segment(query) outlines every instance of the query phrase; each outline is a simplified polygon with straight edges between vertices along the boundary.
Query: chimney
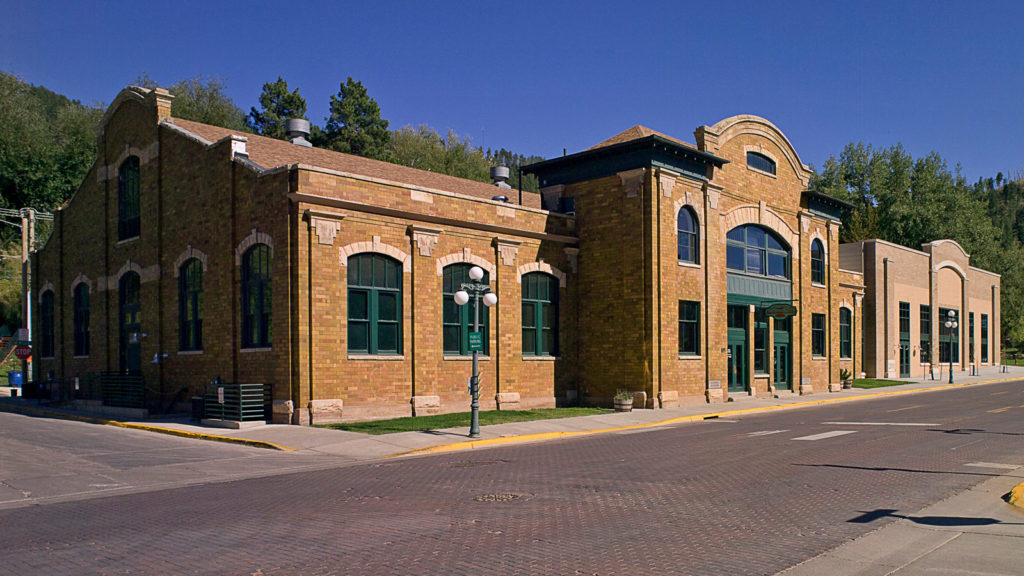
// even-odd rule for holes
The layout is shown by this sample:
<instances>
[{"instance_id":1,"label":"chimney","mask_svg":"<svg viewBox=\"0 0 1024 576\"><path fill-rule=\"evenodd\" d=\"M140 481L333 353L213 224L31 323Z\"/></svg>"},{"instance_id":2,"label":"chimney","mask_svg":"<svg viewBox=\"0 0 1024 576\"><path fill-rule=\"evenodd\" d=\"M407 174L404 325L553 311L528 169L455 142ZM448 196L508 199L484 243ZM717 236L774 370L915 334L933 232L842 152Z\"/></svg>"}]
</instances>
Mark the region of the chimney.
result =
<instances>
[{"instance_id":1,"label":"chimney","mask_svg":"<svg viewBox=\"0 0 1024 576\"><path fill-rule=\"evenodd\" d=\"M285 121L286 138L293 144L306 147L312 147L312 145L307 139L310 132L310 124L308 120L297 118L290 118Z\"/></svg>"},{"instance_id":2,"label":"chimney","mask_svg":"<svg viewBox=\"0 0 1024 576\"><path fill-rule=\"evenodd\" d=\"M490 176L493 180L493 184L499 188L504 189L511 189L511 187L506 181L509 177L510 173L508 167L500 166L495 166L490 168Z\"/></svg>"}]
</instances>

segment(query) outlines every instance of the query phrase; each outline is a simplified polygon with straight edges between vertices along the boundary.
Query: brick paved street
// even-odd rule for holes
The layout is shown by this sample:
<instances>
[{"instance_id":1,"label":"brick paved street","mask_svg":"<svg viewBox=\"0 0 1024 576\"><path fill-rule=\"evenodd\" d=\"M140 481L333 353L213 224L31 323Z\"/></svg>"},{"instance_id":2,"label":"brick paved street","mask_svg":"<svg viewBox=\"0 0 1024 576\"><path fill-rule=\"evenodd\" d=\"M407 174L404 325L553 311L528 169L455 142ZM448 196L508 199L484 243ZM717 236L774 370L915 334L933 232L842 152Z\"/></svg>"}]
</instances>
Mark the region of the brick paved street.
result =
<instances>
[{"instance_id":1,"label":"brick paved street","mask_svg":"<svg viewBox=\"0 0 1024 576\"><path fill-rule=\"evenodd\" d=\"M883 510L911 513L999 474L997 469L967 465L975 462L1024 464L1024 391L1018 382L812 408L568 440L414 458L4 510L0 514L4 546L0 550L0 574L685 574L773 574L893 521ZM838 431L852 432L803 442L793 439ZM877 422L930 425L904 426L863 425Z\"/></svg>"}]
</instances>

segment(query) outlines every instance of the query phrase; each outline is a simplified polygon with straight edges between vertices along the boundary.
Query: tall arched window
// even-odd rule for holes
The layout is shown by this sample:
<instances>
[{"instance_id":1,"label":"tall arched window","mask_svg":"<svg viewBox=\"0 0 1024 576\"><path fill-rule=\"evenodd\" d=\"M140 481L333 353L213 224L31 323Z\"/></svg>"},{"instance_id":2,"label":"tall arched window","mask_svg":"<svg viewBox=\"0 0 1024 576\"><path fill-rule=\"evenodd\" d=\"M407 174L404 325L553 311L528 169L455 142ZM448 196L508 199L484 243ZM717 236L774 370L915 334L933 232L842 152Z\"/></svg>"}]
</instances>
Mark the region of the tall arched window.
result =
<instances>
[{"instance_id":1,"label":"tall arched window","mask_svg":"<svg viewBox=\"0 0 1024 576\"><path fill-rule=\"evenodd\" d=\"M255 244L246 251L242 260L242 348L259 348L272 346L270 248L265 244Z\"/></svg>"},{"instance_id":2,"label":"tall arched window","mask_svg":"<svg viewBox=\"0 0 1024 576\"><path fill-rule=\"evenodd\" d=\"M446 266L443 270L443 300L442 305L443 353L449 355L469 355L469 336L474 324L474 306L475 298L471 298L468 304L459 307L455 302L454 295L464 283L470 282L469 273L472 264L459 263ZM482 333L483 347L482 353L486 355L489 351L489 308L480 301L479 308L480 333ZM485 284L489 283L489 274L485 271L481 281Z\"/></svg>"},{"instance_id":3,"label":"tall arched window","mask_svg":"<svg viewBox=\"0 0 1024 576\"><path fill-rule=\"evenodd\" d=\"M89 286L85 282L81 282L75 288L73 292L74 322L73 342L74 348L74 356L88 356L90 352L89 320L90 308Z\"/></svg>"},{"instance_id":4,"label":"tall arched window","mask_svg":"<svg viewBox=\"0 0 1024 576\"><path fill-rule=\"evenodd\" d=\"M541 272L532 272L523 275L521 279L522 291L522 340L524 356L558 356L558 301L559 283L557 277Z\"/></svg>"},{"instance_id":5,"label":"tall arched window","mask_svg":"<svg viewBox=\"0 0 1024 576\"><path fill-rule=\"evenodd\" d=\"M348 258L348 351L355 354L398 355L402 353L402 263L392 257L376 253L363 253Z\"/></svg>"},{"instance_id":6,"label":"tall arched window","mask_svg":"<svg viewBox=\"0 0 1024 576\"><path fill-rule=\"evenodd\" d=\"M39 347L40 356L46 358L53 357L55 352L54 343L55 322L54 299L54 294L52 290L47 290L42 295L40 309L40 326L41 330Z\"/></svg>"},{"instance_id":7,"label":"tall arched window","mask_svg":"<svg viewBox=\"0 0 1024 576\"><path fill-rule=\"evenodd\" d=\"M196 258L190 258L183 263L179 270L179 351L197 351L203 349L202 334L203 310L203 275L202 262Z\"/></svg>"},{"instance_id":8,"label":"tall arched window","mask_svg":"<svg viewBox=\"0 0 1024 576\"><path fill-rule=\"evenodd\" d=\"M679 211L677 218L677 233L678 237L677 250L678 259L680 262L699 263L699 232L695 215L690 208L684 206Z\"/></svg>"},{"instance_id":9,"label":"tall arched window","mask_svg":"<svg viewBox=\"0 0 1024 576\"><path fill-rule=\"evenodd\" d=\"M727 269L747 274L790 279L789 249L771 232L756 225L749 224L736 227L727 233Z\"/></svg>"},{"instance_id":10,"label":"tall arched window","mask_svg":"<svg viewBox=\"0 0 1024 576\"><path fill-rule=\"evenodd\" d=\"M140 233L140 162L138 156L128 156L119 168L118 193L118 239L121 240L138 237Z\"/></svg>"},{"instance_id":11,"label":"tall arched window","mask_svg":"<svg viewBox=\"0 0 1024 576\"><path fill-rule=\"evenodd\" d=\"M825 269L824 250L821 240L814 239L811 244L811 277L812 283L821 284L825 284Z\"/></svg>"}]
</instances>

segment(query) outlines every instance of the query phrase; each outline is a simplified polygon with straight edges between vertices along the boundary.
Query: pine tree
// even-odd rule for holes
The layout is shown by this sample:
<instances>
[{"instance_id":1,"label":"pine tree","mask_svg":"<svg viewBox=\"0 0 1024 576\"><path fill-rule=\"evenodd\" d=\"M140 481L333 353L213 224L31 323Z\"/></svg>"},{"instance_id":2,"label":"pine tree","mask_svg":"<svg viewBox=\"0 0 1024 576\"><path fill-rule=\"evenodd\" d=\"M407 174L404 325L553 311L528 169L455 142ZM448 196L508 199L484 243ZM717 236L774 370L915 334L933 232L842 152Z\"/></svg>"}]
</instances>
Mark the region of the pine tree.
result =
<instances>
[{"instance_id":1,"label":"pine tree","mask_svg":"<svg viewBox=\"0 0 1024 576\"><path fill-rule=\"evenodd\" d=\"M305 99L300 95L297 88L293 91L289 91L287 83L279 76L276 81L264 84L259 100L262 110L252 107L247 119L246 123L255 133L273 138L286 139L285 120L292 118L308 119L306 115L307 107Z\"/></svg>"},{"instance_id":2,"label":"pine tree","mask_svg":"<svg viewBox=\"0 0 1024 576\"><path fill-rule=\"evenodd\" d=\"M326 119L326 124L315 145L338 151L386 161L393 161L394 156L390 147L391 134L388 130L389 122L381 118L379 106L368 94L361 82L355 81L350 77L341 85L337 95L332 95L330 101L330 114Z\"/></svg>"}]
</instances>

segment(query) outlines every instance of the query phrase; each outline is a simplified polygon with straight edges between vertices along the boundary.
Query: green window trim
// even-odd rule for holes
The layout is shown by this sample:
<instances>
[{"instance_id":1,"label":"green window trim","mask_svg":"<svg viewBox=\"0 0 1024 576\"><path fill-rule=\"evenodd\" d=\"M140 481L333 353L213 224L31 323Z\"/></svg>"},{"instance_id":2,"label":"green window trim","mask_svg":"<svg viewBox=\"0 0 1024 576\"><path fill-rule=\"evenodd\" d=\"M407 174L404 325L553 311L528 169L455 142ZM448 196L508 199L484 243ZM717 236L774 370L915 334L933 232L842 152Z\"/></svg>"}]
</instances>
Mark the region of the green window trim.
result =
<instances>
[{"instance_id":1,"label":"green window trim","mask_svg":"<svg viewBox=\"0 0 1024 576\"><path fill-rule=\"evenodd\" d=\"M118 239L122 240L134 238L140 236L140 159L136 156L128 156L120 166L118 172Z\"/></svg>"},{"instance_id":2,"label":"green window trim","mask_svg":"<svg viewBox=\"0 0 1024 576\"><path fill-rule=\"evenodd\" d=\"M825 326L826 318L824 314L812 314L812 356L817 357L826 357L826 340L825 336L826 330Z\"/></svg>"},{"instance_id":3,"label":"green window trim","mask_svg":"<svg viewBox=\"0 0 1024 576\"><path fill-rule=\"evenodd\" d=\"M700 303L695 301L685 301L681 300L679 303L679 333L678 354L681 356L699 356L701 352L700 343Z\"/></svg>"},{"instance_id":4,"label":"green window trim","mask_svg":"<svg viewBox=\"0 0 1024 576\"><path fill-rule=\"evenodd\" d=\"M40 322L41 330L39 347L40 356L46 358L54 357L55 351L54 341L55 327L55 311L54 294L52 290L47 290L42 295L40 309Z\"/></svg>"},{"instance_id":5,"label":"green window trim","mask_svg":"<svg viewBox=\"0 0 1024 576\"><path fill-rule=\"evenodd\" d=\"M980 325L981 332L980 336L981 342L981 362L986 364L989 360L989 338L988 334L989 328L989 319L987 314L981 314L981 327Z\"/></svg>"},{"instance_id":6,"label":"green window trim","mask_svg":"<svg viewBox=\"0 0 1024 576\"><path fill-rule=\"evenodd\" d=\"M202 329L203 321L203 271L201 261L195 258L191 258L182 264L179 270L179 351L198 351L203 349Z\"/></svg>"},{"instance_id":7,"label":"green window trim","mask_svg":"<svg viewBox=\"0 0 1024 576\"><path fill-rule=\"evenodd\" d=\"M348 308L347 349L350 354L365 355L400 356L403 352L403 271L401 262L384 254L368 252L348 257Z\"/></svg>"},{"instance_id":8,"label":"green window trim","mask_svg":"<svg viewBox=\"0 0 1024 576\"><path fill-rule=\"evenodd\" d=\"M241 291L242 307L242 348L266 348L272 346L271 306L272 302L270 250L266 244L255 244L243 254Z\"/></svg>"},{"instance_id":9,"label":"green window trim","mask_svg":"<svg viewBox=\"0 0 1024 576\"><path fill-rule=\"evenodd\" d=\"M471 354L469 347L469 333L473 330L475 298L471 296L467 304L459 306L455 303L454 294L461 289L461 284L470 282L469 271L473 264L457 263L444 267L442 277L442 335L444 355L463 356ZM482 303L482 296L479 303L480 309L480 330L482 334L483 346L482 354L489 355L489 308ZM489 284L489 273L485 270L481 283Z\"/></svg>"},{"instance_id":10,"label":"green window trim","mask_svg":"<svg viewBox=\"0 0 1024 576\"><path fill-rule=\"evenodd\" d=\"M811 243L811 279L812 283L825 285L825 270L824 249L821 241L815 238Z\"/></svg>"},{"instance_id":11,"label":"green window trim","mask_svg":"<svg viewBox=\"0 0 1024 576\"><path fill-rule=\"evenodd\" d=\"M850 309L846 308L840 308L839 313L839 327L840 359L852 359L852 313Z\"/></svg>"},{"instance_id":12,"label":"green window trim","mask_svg":"<svg viewBox=\"0 0 1024 576\"><path fill-rule=\"evenodd\" d=\"M89 286L86 283L82 282L75 287L73 296L74 318L73 338L74 356L80 357L89 356L90 352L89 318L90 304Z\"/></svg>"},{"instance_id":13,"label":"green window trim","mask_svg":"<svg viewBox=\"0 0 1024 576\"><path fill-rule=\"evenodd\" d=\"M679 262L686 262L694 264L699 264L699 229L696 216L690 208L685 206L681 207L677 216L677 258Z\"/></svg>"},{"instance_id":14,"label":"green window trim","mask_svg":"<svg viewBox=\"0 0 1024 576\"><path fill-rule=\"evenodd\" d=\"M944 308L939 308L939 314L938 318L939 326L939 363L949 363L951 351L952 353L952 363L960 363L960 356L959 343L960 333L963 327L959 325L961 321L959 310L953 309L958 325L956 329L951 330L945 327L945 323L948 318L948 312L952 309ZM952 340L952 347L950 344Z\"/></svg>"},{"instance_id":15,"label":"green window trim","mask_svg":"<svg viewBox=\"0 0 1024 576\"><path fill-rule=\"evenodd\" d=\"M920 305L920 316L919 320L920 326L920 353L921 363L931 363L931 329L932 319L931 306L927 305Z\"/></svg>"},{"instance_id":16,"label":"green window trim","mask_svg":"<svg viewBox=\"0 0 1024 576\"><path fill-rule=\"evenodd\" d=\"M726 253L727 270L757 276L789 280L791 276L791 262L789 248L771 231L756 225L741 225L727 232Z\"/></svg>"},{"instance_id":17,"label":"green window trim","mask_svg":"<svg viewBox=\"0 0 1024 576\"><path fill-rule=\"evenodd\" d=\"M899 338L902 340L909 340L910 336L910 326L911 322L910 317L910 303L906 302L898 302L898 318Z\"/></svg>"},{"instance_id":18,"label":"green window trim","mask_svg":"<svg viewBox=\"0 0 1024 576\"><path fill-rule=\"evenodd\" d=\"M532 272L523 275L521 280L522 292L522 352L524 356L548 356L553 357L558 355L559 328L558 324L559 310L559 281L555 276L541 272Z\"/></svg>"},{"instance_id":19,"label":"green window trim","mask_svg":"<svg viewBox=\"0 0 1024 576\"><path fill-rule=\"evenodd\" d=\"M769 366L768 355L768 323L765 309L757 307L754 313L754 372L757 374L767 374Z\"/></svg>"},{"instance_id":20,"label":"green window trim","mask_svg":"<svg viewBox=\"0 0 1024 576\"><path fill-rule=\"evenodd\" d=\"M974 312L969 312L969 344L968 348L969 352L969 362L974 363L975 359L974 349L975 339L974 332L975 334Z\"/></svg>"}]
</instances>

